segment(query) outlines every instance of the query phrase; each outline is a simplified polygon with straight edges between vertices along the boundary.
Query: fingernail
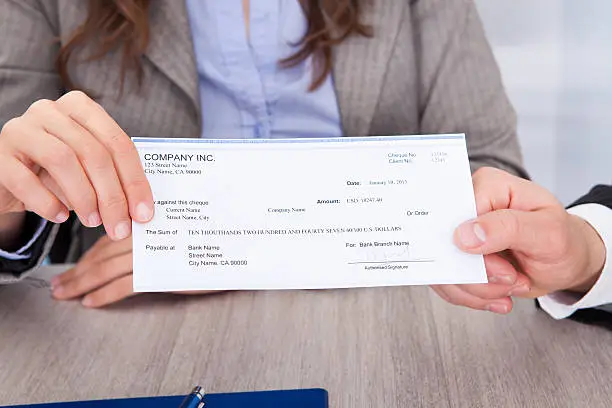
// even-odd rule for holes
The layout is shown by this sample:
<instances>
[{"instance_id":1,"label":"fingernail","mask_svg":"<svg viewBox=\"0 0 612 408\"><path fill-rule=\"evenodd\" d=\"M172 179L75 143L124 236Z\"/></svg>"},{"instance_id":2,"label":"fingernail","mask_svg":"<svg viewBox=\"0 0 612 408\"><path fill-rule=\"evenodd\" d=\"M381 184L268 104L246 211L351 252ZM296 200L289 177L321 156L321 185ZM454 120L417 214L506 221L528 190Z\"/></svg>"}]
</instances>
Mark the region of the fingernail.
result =
<instances>
[{"instance_id":1,"label":"fingernail","mask_svg":"<svg viewBox=\"0 0 612 408\"><path fill-rule=\"evenodd\" d=\"M55 218L55 222L58 223L62 223L66 221L68 221L67 220L69 216L68 212L65 211L61 211Z\"/></svg>"},{"instance_id":2,"label":"fingernail","mask_svg":"<svg viewBox=\"0 0 612 408\"><path fill-rule=\"evenodd\" d=\"M499 276L492 276L488 277L489 284L490 283L508 285L513 285L515 282L515 277L511 275L501 275Z\"/></svg>"},{"instance_id":3,"label":"fingernail","mask_svg":"<svg viewBox=\"0 0 612 408\"><path fill-rule=\"evenodd\" d=\"M504 314L508 313L508 308L506 304L492 303L494 304L489 304L486 308L488 311L499 314Z\"/></svg>"},{"instance_id":4,"label":"fingernail","mask_svg":"<svg viewBox=\"0 0 612 408\"><path fill-rule=\"evenodd\" d=\"M124 221L125 222L121 222L115 227L114 231L115 239L117 240L121 240L126 238L129 236L131 228L129 223Z\"/></svg>"},{"instance_id":5,"label":"fingernail","mask_svg":"<svg viewBox=\"0 0 612 408\"><path fill-rule=\"evenodd\" d=\"M144 222L146 222L150 220L153 216L153 211L150 206L149 207L146 203L142 202L137 205L136 210L136 215L137 221Z\"/></svg>"},{"instance_id":6,"label":"fingernail","mask_svg":"<svg viewBox=\"0 0 612 408\"><path fill-rule=\"evenodd\" d=\"M522 285L512 289L509 293L508 296L517 296L524 295L530 292L530 287L527 285L523 285L525 284Z\"/></svg>"},{"instance_id":7,"label":"fingernail","mask_svg":"<svg viewBox=\"0 0 612 408\"><path fill-rule=\"evenodd\" d=\"M457 231L457 235L460 242L464 247L469 248L473 248L478 247L485 243L486 239L485 232L479 224L475 222L470 222L462 224L458 227Z\"/></svg>"},{"instance_id":8,"label":"fingernail","mask_svg":"<svg viewBox=\"0 0 612 408\"><path fill-rule=\"evenodd\" d=\"M50 281L50 283L52 290L55 290L55 288L59 287L60 283L60 279L59 276L54 276Z\"/></svg>"},{"instance_id":9,"label":"fingernail","mask_svg":"<svg viewBox=\"0 0 612 408\"><path fill-rule=\"evenodd\" d=\"M86 297L82 300L81 304L86 307L90 307L93 306L93 302L91 298L90 297Z\"/></svg>"},{"instance_id":10,"label":"fingernail","mask_svg":"<svg viewBox=\"0 0 612 408\"><path fill-rule=\"evenodd\" d=\"M59 285L53 288L53 295L56 297L60 297L64 294L65 290L63 286Z\"/></svg>"},{"instance_id":11,"label":"fingernail","mask_svg":"<svg viewBox=\"0 0 612 408\"><path fill-rule=\"evenodd\" d=\"M97 212L95 212L88 217L88 226L91 227L95 227L99 226L102 222L100 214Z\"/></svg>"}]
</instances>

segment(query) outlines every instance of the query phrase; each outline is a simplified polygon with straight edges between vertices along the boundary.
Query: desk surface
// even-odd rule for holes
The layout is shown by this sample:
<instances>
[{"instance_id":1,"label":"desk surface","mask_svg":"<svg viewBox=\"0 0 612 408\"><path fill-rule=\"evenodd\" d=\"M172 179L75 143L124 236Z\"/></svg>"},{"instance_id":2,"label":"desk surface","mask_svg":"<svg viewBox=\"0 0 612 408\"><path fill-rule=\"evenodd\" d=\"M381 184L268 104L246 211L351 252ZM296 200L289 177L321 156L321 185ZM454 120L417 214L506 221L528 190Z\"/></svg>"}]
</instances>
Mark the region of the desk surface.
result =
<instances>
[{"instance_id":1,"label":"desk surface","mask_svg":"<svg viewBox=\"0 0 612 408\"><path fill-rule=\"evenodd\" d=\"M210 392L321 387L330 391L330 407L590 407L609 407L612 396L612 332L568 321L554 321L528 301L519 302L512 315L504 317L448 306L426 287L315 291L267 292L237 292L205 296L143 295L104 310L85 310L76 302L53 302L45 278L54 271L47 269L36 279L0 288L0 405L69 400L183 394L197 382Z\"/></svg>"}]
</instances>

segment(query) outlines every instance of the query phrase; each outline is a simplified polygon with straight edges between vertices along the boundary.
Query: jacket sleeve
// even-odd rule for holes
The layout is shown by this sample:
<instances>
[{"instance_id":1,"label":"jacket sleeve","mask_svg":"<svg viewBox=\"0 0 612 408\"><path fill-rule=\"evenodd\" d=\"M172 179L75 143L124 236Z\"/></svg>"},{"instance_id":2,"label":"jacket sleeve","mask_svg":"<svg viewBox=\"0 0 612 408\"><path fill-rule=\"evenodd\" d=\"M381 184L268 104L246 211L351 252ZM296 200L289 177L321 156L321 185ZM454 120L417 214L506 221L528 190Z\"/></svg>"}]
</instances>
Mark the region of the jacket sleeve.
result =
<instances>
[{"instance_id":1,"label":"jacket sleeve","mask_svg":"<svg viewBox=\"0 0 612 408\"><path fill-rule=\"evenodd\" d=\"M588 193L571 204L570 204L569 208L575 207L579 205L588 204L599 204L611 209L612 209L612 186L606 185L597 185L591 189Z\"/></svg>"},{"instance_id":2,"label":"jacket sleeve","mask_svg":"<svg viewBox=\"0 0 612 408\"><path fill-rule=\"evenodd\" d=\"M41 99L56 99L63 93L61 82L55 70L55 60L60 46L56 43L57 32L56 0L2 0L0 4L0 65L0 129L8 121L23 114L34 101ZM43 262L51 248L59 226L48 223L36 241L32 243L28 251L29 256L25 259L12 260L5 257L0 259L0 284L10 283L21 279ZM21 240L27 243L34 235L42 220L34 214L28 213Z\"/></svg>"},{"instance_id":3,"label":"jacket sleeve","mask_svg":"<svg viewBox=\"0 0 612 408\"><path fill-rule=\"evenodd\" d=\"M542 297L537 300L537 305L543 309L555 319L567 318L585 323L612 328L612 264L608 255L601 274L594 286L585 294L577 294L565 292L554 293ZM603 241L608 253L612 247L612 186L602 185L596 185L591 191L568 206L568 212L584 219L597 231Z\"/></svg>"}]
</instances>

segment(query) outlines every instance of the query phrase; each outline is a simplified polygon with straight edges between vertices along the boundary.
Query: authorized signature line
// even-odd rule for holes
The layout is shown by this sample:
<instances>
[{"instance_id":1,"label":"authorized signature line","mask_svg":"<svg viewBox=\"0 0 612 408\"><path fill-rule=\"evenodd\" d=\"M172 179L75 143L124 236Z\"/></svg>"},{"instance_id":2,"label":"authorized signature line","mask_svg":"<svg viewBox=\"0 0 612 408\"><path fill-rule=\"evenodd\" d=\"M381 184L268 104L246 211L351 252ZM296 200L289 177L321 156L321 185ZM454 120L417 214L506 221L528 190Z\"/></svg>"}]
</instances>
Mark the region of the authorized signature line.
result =
<instances>
[{"instance_id":1,"label":"authorized signature line","mask_svg":"<svg viewBox=\"0 0 612 408\"><path fill-rule=\"evenodd\" d=\"M406 260L384 261L368 261L352 262L348 262L349 265L366 264L381 264L402 263L432 263L436 262L435 260L431 259L427 259L423 260Z\"/></svg>"}]
</instances>

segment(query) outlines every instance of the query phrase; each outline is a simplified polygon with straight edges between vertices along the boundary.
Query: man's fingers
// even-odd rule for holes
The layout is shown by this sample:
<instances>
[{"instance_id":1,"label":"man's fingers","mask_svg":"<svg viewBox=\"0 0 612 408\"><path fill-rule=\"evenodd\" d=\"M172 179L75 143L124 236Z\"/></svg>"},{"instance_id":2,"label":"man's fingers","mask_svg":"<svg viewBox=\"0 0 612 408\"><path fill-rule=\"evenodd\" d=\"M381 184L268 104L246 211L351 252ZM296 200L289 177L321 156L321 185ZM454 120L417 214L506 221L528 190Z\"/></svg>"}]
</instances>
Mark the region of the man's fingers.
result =
<instances>
[{"instance_id":1,"label":"man's fingers","mask_svg":"<svg viewBox=\"0 0 612 408\"><path fill-rule=\"evenodd\" d=\"M92 264L99 263L113 257L127 253L131 253L132 249L132 240L129 238L119 241L112 241L106 234L96 241L94 245L86 251L79 261L77 268L82 269L86 269Z\"/></svg>"},{"instance_id":2,"label":"man's fingers","mask_svg":"<svg viewBox=\"0 0 612 408\"><path fill-rule=\"evenodd\" d=\"M78 265L58 275L54 276L51 280L51 286L53 292L60 286L67 282L72 280L78 275L84 272L83 268L80 268Z\"/></svg>"},{"instance_id":3,"label":"man's fingers","mask_svg":"<svg viewBox=\"0 0 612 408\"><path fill-rule=\"evenodd\" d=\"M430 287L445 301L452 304L451 299L447 294L445 290L444 289L451 285L434 285Z\"/></svg>"},{"instance_id":4,"label":"man's fingers","mask_svg":"<svg viewBox=\"0 0 612 408\"><path fill-rule=\"evenodd\" d=\"M484 257L487 274L489 283L481 284L449 285L450 286L456 286L464 292L480 299L482 304L486 304L496 300L512 296L525 296L530 292L531 286L531 282L525 275L518 273L510 263L499 255L493 254ZM436 292L446 300L450 302L452 300L446 292L444 292L445 285L441 285Z\"/></svg>"},{"instance_id":5,"label":"man's fingers","mask_svg":"<svg viewBox=\"0 0 612 408\"><path fill-rule=\"evenodd\" d=\"M547 289L536 287L532 287L529 293L528 293L524 295L517 295L516 297L528 299L535 299L549 294L552 292L548 289Z\"/></svg>"},{"instance_id":6,"label":"man's fingers","mask_svg":"<svg viewBox=\"0 0 612 408\"><path fill-rule=\"evenodd\" d=\"M484 167L476 171L472 177L476 203L477 213L480 215L496 210L503 209L511 209L523 211L533 211L544 208L560 206L559 202L552 194L542 187L530 181L520 178L498 169L488 167Z\"/></svg>"},{"instance_id":7,"label":"man's fingers","mask_svg":"<svg viewBox=\"0 0 612 408\"><path fill-rule=\"evenodd\" d=\"M558 253L564 251L568 242L566 225L567 213L562 210L550 209L532 212L527 212L512 210L499 210L484 214L473 221L466 222L458 227L455 232L454 239L457 246L465 252L477 254L490 254L510 249L522 252L526 254L534 254L541 256L551 251Z\"/></svg>"},{"instance_id":8,"label":"man's fingers","mask_svg":"<svg viewBox=\"0 0 612 408\"><path fill-rule=\"evenodd\" d=\"M512 299L509 297L504 297L496 299L483 299L473 295L463 290L461 286L457 285L437 285L432 287L437 294L449 303L454 305L463 306L478 310L485 310L500 314L508 314L512 309Z\"/></svg>"},{"instance_id":9,"label":"man's fingers","mask_svg":"<svg viewBox=\"0 0 612 408\"><path fill-rule=\"evenodd\" d=\"M133 288L133 275L130 274L117 279L89 294L84 297L82 301L82 305L89 308L99 308L119 301L134 295Z\"/></svg>"},{"instance_id":10,"label":"man's fingers","mask_svg":"<svg viewBox=\"0 0 612 408\"><path fill-rule=\"evenodd\" d=\"M507 260L496 254L484 256L486 270L489 283L485 284L473 284L457 285L464 291L482 299L496 299L511 296L522 296L529 293L531 285L530 280L524 275L517 272L514 268Z\"/></svg>"},{"instance_id":11,"label":"man's fingers","mask_svg":"<svg viewBox=\"0 0 612 408\"><path fill-rule=\"evenodd\" d=\"M530 291L530 283L529 279L522 275L521 276L514 285L492 284L480 284L458 285L463 291L483 300L494 300L496 299L514 296L526 296Z\"/></svg>"},{"instance_id":12,"label":"man's fingers","mask_svg":"<svg viewBox=\"0 0 612 408\"><path fill-rule=\"evenodd\" d=\"M115 257L126 254L132 254L132 239L128 238L120 241L112 241L105 236L98 241L99 245L96 251L92 251L87 258L87 263L100 263Z\"/></svg>"},{"instance_id":13,"label":"man's fingers","mask_svg":"<svg viewBox=\"0 0 612 408\"><path fill-rule=\"evenodd\" d=\"M110 245L116 244L116 242L112 241L105 235L96 241L93 246L89 248L81 258L76 266L58 275L54 276L51 280L51 285L53 289L75 278L76 276L86 272L97 262L105 260L109 257L105 255L109 252L106 247ZM127 252L117 250L116 254ZM103 252L104 256L98 255Z\"/></svg>"},{"instance_id":14,"label":"man's fingers","mask_svg":"<svg viewBox=\"0 0 612 408\"><path fill-rule=\"evenodd\" d=\"M118 278L132 273L132 254L128 253L123 255L109 259L104 262L92 265L86 270L81 273L75 273L73 279L64 282L53 288L53 296L61 300L70 299L84 295L94 290L101 287Z\"/></svg>"},{"instance_id":15,"label":"man's fingers","mask_svg":"<svg viewBox=\"0 0 612 408\"><path fill-rule=\"evenodd\" d=\"M498 254L490 254L484 256L484 260L488 281L491 284L499 284L507 287L515 285L519 276L519 274L513 266L508 261Z\"/></svg>"}]
</instances>

